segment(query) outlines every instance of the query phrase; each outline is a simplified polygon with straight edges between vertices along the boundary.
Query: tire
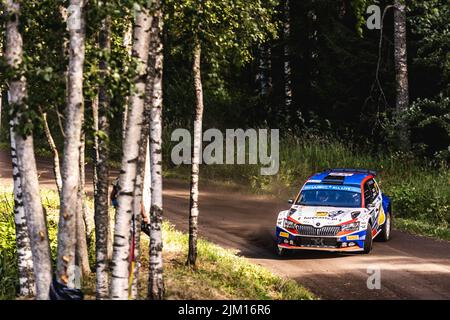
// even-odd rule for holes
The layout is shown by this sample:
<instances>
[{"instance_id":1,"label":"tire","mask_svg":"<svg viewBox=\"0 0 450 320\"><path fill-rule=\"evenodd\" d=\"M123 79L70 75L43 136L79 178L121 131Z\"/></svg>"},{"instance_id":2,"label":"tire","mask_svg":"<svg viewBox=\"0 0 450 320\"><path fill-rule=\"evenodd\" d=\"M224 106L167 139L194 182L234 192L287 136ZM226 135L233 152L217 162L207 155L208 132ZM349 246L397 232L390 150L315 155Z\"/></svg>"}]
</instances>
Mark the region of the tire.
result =
<instances>
[{"instance_id":1,"label":"tire","mask_svg":"<svg viewBox=\"0 0 450 320\"><path fill-rule=\"evenodd\" d=\"M393 221L391 212L388 212L386 216L386 220L382 227L382 228L378 237L377 238L378 240L382 242L386 242L390 240L392 227L392 223Z\"/></svg>"},{"instance_id":2,"label":"tire","mask_svg":"<svg viewBox=\"0 0 450 320\"><path fill-rule=\"evenodd\" d=\"M372 229L372 228L371 224L369 224L366 231L366 237L364 243L364 249L363 253L365 254L369 254L371 252L373 244Z\"/></svg>"},{"instance_id":3,"label":"tire","mask_svg":"<svg viewBox=\"0 0 450 320\"><path fill-rule=\"evenodd\" d=\"M289 256L291 252L291 250L283 248L280 248L276 243L275 246L275 252L277 256L281 258L284 257Z\"/></svg>"}]
</instances>

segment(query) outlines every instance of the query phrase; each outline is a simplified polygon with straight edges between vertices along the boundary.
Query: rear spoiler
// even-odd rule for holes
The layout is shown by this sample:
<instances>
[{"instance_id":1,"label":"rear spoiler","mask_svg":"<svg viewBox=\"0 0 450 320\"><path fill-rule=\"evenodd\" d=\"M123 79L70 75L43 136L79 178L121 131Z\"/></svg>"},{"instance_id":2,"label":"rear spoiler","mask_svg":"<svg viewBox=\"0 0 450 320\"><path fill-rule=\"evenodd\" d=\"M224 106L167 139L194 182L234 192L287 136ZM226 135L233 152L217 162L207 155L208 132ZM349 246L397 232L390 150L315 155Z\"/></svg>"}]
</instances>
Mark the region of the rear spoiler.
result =
<instances>
[{"instance_id":1,"label":"rear spoiler","mask_svg":"<svg viewBox=\"0 0 450 320\"><path fill-rule=\"evenodd\" d=\"M323 172L332 173L332 172L339 173L361 173L370 174L374 176L374 177L377 176L377 172L374 170L362 169L344 168L337 168L335 169L327 169Z\"/></svg>"}]
</instances>

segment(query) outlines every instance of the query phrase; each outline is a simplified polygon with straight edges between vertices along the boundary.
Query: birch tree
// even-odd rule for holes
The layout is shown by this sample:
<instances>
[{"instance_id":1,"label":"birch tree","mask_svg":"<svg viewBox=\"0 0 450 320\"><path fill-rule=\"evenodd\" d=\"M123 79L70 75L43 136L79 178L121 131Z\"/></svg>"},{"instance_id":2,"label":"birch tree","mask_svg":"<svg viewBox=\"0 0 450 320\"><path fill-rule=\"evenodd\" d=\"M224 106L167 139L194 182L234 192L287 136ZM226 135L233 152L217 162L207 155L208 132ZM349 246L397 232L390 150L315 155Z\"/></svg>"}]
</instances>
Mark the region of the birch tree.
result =
<instances>
[{"instance_id":1,"label":"birch tree","mask_svg":"<svg viewBox=\"0 0 450 320\"><path fill-rule=\"evenodd\" d=\"M132 45L133 31L133 27L131 23L130 22L124 34L123 42L123 46L126 48L126 52L127 52L129 56L132 56ZM128 106L129 104L128 97L126 97L125 102L124 109L122 115L122 141L124 141L125 140L128 111Z\"/></svg>"},{"instance_id":2,"label":"birch tree","mask_svg":"<svg viewBox=\"0 0 450 320\"><path fill-rule=\"evenodd\" d=\"M61 196L62 186L62 180L60 166L59 153L58 151L48 124L47 115L47 113L40 110L43 122L44 130L45 135L48 143L53 155L53 170L55 178L55 181L57 188L59 196Z\"/></svg>"},{"instance_id":3,"label":"birch tree","mask_svg":"<svg viewBox=\"0 0 450 320\"><path fill-rule=\"evenodd\" d=\"M131 285L129 289L130 291L129 295L131 299L138 299L139 284L140 258L141 253L140 246L140 242L141 224L142 220L141 211L145 210L143 201L144 195L144 183L145 177L149 175L149 171L145 172L150 168L145 164L149 161L148 132L149 128L148 121L148 107L145 105L144 112L143 121L140 141L135 183L133 194L132 229L131 239L130 260L130 273Z\"/></svg>"},{"instance_id":4,"label":"birch tree","mask_svg":"<svg viewBox=\"0 0 450 320\"><path fill-rule=\"evenodd\" d=\"M139 7L136 17L133 34L133 50L132 55L138 62L137 75L134 81L135 90L129 98L130 107L127 120L127 127L123 149L121 172L119 179L120 190L118 196L118 207L116 213L113 248L111 295L111 299L127 299L129 294L128 282L129 272L133 271L129 267L130 249L130 235L131 221L133 213L133 205L135 186L135 182L137 174L137 163L139 156L139 148L142 131L143 116L144 110L144 98L147 73L148 51L149 47L151 20L148 9L144 7Z\"/></svg>"},{"instance_id":5,"label":"birch tree","mask_svg":"<svg viewBox=\"0 0 450 320\"><path fill-rule=\"evenodd\" d=\"M197 251L199 206L198 200L199 196L199 169L202 132L203 108L203 88L201 72L202 59L208 61L211 66L220 66L227 62L227 58L229 54L243 62L251 60L250 48L256 45L260 45L270 37L275 37L276 29L272 21L273 10L277 1L241 0L230 1L224 0L207 0L199 2L195 2L188 0L171 0L166 2L171 23L172 32L182 38L182 42L190 44L185 49L191 52L195 96L194 125L194 140L191 157L189 232L189 248L187 264L192 266L196 265ZM202 53L208 53L204 58Z\"/></svg>"},{"instance_id":6,"label":"birch tree","mask_svg":"<svg viewBox=\"0 0 450 320\"><path fill-rule=\"evenodd\" d=\"M409 94L408 73L407 56L406 25L406 6L404 0L394 0L394 53L396 76L396 107L397 137L397 143L400 150L408 151L410 147L409 130L404 115L409 110Z\"/></svg>"},{"instance_id":7,"label":"birch tree","mask_svg":"<svg viewBox=\"0 0 450 320\"><path fill-rule=\"evenodd\" d=\"M14 204L14 216L16 240L17 264L19 288L19 295L23 297L30 297L35 295L36 293L35 281L33 271L33 265L31 245L23 200L22 185L16 149L15 135L13 129L14 124L11 121L10 128L10 139L13 182ZM0 87L0 125L1 123L2 91ZM1 34L1 40L0 53L3 54L3 34Z\"/></svg>"},{"instance_id":8,"label":"birch tree","mask_svg":"<svg viewBox=\"0 0 450 320\"><path fill-rule=\"evenodd\" d=\"M163 88L162 84L163 74L163 42L162 38L163 30L163 12L161 0L154 0L153 5L153 18L151 32L149 71L148 91L147 98L151 98L150 103L151 108L150 117L150 147L151 191L150 226L150 248L149 246L150 262L148 296L150 299L159 300L163 299L164 295L163 259L162 252L163 247L162 230L163 205L162 202L162 122Z\"/></svg>"},{"instance_id":9,"label":"birch tree","mask_svg":"<svg viewBox=\"0 0 450 320\"><path fill-rule=\"evenodd\" d=\"M109 155L109 140L106 138L109 134L109 119L108 115L110 104L110 96L106 84L108 62L105 57L109 56L111 49L111 17L107 16L102 22L98 38L99 48L103 53L103 57L99 64L101 81L102 83L99 88L98 101L98 127L96 133L97 148L96 149L96 161L95 165L97 177L96 183L95 202L95 221L96 243L96 282L97 288L96 293L97 299L106 299L109 295L109 280L108 271L109 259L108 248L110 236L109 199L108 195L109 167L108 163ZM103 133L100 136L99 132Z\"/></svg>"},{"instance_id":10,"label":"birch tree","mask_svg":"<svg viewBox=\"0 0 450 320\"><path fill-rule=\"evenodd\" d=\"M8 82L8 102L12 112L11 133L12 148L16 151L17 168L19 173L22 193L17 193L17 204L23 203L30 240L33 259L33 269L36 286L36 299L48 299L49 291L52 275L49 241L46 222L40 197L37 171L34 153L32 130L19 131L19 126L29 128L29 121L26 117L27 107L24 103L27 97L26 80L20 70L23 59L23 45L22 36L19 31L20 3L12 0L7 0L5 4L8 17L6 28L6 44L5 57L8 65L15 72L15 76ZM23 219L19 219L20 223L23 223Z\"/></svg>"},{"instance_id":11,"label":"birch tree","mask_svg":"<svg viewBox=\"0 0 450 320\"><path fill-rule=\"evenodd\" d=\"M198 207L199 189L199 175L200 153L202 145L202 127L203 111L204 107L203 102L203 91L201 75L201 46L198 40L196 40L194 47L192 71L193 71L195 94L195 99L196 103L195 108L194 129L194 133L193 137L194 141L192 153L191 168L190 204L189 226L189 246L188 259L187 263L190 265L195 265L197 257L198 220L199 211Z\"/></svg>"},{"instance_id":12,"label":"birch tree","mask_svg":"<svg viewBox=\"0 0 450 320\"><path fill-rule=\"evenodd\" d=\"M60 216L58 232L57 275L59 280L70 287L74 287L75 273L76 226L79 181L80 177L79 167L80 147L80 141L84 108L83 87L83 67L85 55L85 45L84 0L71 0L69 10L70 15L68 19L70 55L69 56L68 87L66 113L64 153L62 171L62 177L63 183L60 204Z\"/></svg>"},{"instance_id":13,"label":"birch tree","mask_svg":"<svg viewBox=\"0 0 450 320\"><path fill-rule=\"evenodd\" d=\"M35 282L33 272L33 265L31 245L24 207L22 190L21 175L18 166L18 160L16 152L15 132L12 130L13 124L11 123L10 137L11 139L11 155L13 171L14 191L14 216L16 236L17 263L19 279L19 296L34 296L36 291L35 288Z\"/></svg>"},{"instance_id":14,"label":"birch tree","mask_svg":"<svg viewBox=\"0 0 450 320\"><path fill-rule=\"evenodd\" d=\"M85 157L85 138L84 133L82 133L80 141L79 169L80 175L77 196L76 230L76 265L80 267L81 271L81 275L86 276L90 274L91 270L90 271L87 237L88 239L87 224L87 214L85 204Z\"/></svg>"}]
</instances>

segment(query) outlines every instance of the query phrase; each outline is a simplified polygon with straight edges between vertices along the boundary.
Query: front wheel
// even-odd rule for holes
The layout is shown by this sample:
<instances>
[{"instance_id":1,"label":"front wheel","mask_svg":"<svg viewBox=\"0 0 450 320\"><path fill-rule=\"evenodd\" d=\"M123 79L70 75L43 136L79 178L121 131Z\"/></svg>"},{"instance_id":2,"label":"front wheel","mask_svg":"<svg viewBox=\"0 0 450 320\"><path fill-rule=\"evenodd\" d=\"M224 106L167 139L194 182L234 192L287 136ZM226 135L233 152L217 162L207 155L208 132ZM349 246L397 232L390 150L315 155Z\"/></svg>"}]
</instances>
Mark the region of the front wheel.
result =
<instances>
[{"instance_id":1,"label":"front wheel","mask_svg":"<svg viewBox=\"0 0 450 320\"><path fill-rule=\"evenodd\" d=\"M364 251L362 251L366 254L370 253L372 249L373 242L372 231L372 226L369 224L367 228L365 241L364 242Z\"/></svg>"},{"instance_id":2,"label":"front wheel","mask_svg":"<svg viewBox=\"0 0 450 320\"><path fill-rule=\"evenodd\" d=\"M392 215L389 211L388 214L386 216L386 220L381 229L379 236L380 241L385 242L390 240L392 225Z\"/></svg>"}]
</instances>

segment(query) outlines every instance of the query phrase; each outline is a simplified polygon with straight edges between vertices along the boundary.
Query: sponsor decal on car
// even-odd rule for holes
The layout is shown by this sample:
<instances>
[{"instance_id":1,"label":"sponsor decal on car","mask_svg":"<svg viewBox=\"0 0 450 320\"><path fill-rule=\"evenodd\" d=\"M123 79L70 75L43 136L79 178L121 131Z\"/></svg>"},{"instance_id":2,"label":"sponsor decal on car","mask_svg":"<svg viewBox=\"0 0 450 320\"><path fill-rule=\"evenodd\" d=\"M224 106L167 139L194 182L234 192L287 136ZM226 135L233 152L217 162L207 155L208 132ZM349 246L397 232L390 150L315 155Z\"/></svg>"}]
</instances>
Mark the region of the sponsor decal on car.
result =
<instances>
[{"instance_id":1,"label":"sponsor decal on car","mask_svg":"<svg viewBox=\"0 0 450 320\"><path fill-rule=\"evenodd\" d=\"M380 211L378 219L378 225L381 225L385 223L386 217L384 210L382 205L380 205L380 209L379 209Z\"/></svg>"},{"instance_id":2,"label":"sponsor decal on car","mask_svg":"<svg viewBox=\"0 0 450 320\"><path fill-rule=\"evenodd\" d=\"M328 216L328 212L316 212L315 216L318 217L326 217Z\"/></svg>"},{"instance_id":3,"label":"sponsor decal on car","mask_svg":"<svg viewBox=\"0 0 450 320\"><path fill-rule=\"evenodd\" d=\"M352 186L338 185L315 184L314 184L310 185L305 185L303 189L304 190L339 190L344 191L359 192L361 191L360 188Z\"/></svg>"}]
</instances>

